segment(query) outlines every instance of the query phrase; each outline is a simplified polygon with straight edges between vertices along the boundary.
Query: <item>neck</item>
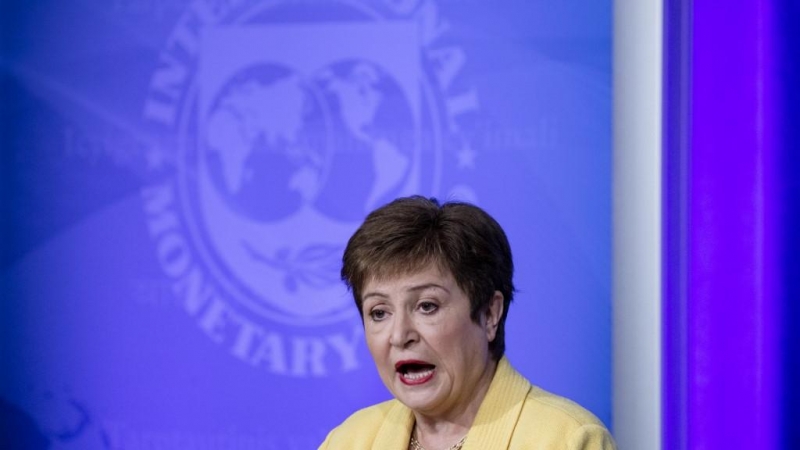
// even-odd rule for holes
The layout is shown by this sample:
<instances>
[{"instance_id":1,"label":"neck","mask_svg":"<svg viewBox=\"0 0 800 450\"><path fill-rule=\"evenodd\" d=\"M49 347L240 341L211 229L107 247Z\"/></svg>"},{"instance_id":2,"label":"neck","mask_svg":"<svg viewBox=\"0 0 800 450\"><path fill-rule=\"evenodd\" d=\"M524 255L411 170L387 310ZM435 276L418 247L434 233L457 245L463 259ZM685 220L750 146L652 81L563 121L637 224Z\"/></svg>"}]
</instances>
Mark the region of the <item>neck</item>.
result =
<instances>
[{"instance_id":1,"label":"neck","mask_svg":"<svg viewBox=\"0 0 800 450\"><path fill-rule=\"evenodd\" d=\"M460 402L444 414L430 415L414 412L416 433L416 437L420 444L427 449L446 449L460 441L468 432L487 393L497 367L497 362L492 360L476 384L472 395Z\"/></svg>"}]
</instances>

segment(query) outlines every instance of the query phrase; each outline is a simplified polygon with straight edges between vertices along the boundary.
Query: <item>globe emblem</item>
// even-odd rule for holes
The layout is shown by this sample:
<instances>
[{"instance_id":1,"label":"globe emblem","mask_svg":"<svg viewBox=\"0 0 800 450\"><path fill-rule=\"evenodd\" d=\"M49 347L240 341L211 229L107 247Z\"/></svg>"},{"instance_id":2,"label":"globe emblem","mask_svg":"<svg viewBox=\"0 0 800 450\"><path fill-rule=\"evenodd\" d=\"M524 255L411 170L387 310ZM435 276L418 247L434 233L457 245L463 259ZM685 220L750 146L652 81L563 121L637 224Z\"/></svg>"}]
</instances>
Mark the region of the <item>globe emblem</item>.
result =
<instances>
[{"instance_id":1,"label":"globe emblem","mask_svg":"<svg viewBox=\"0 0 800 450\"><path fill-rule=\"evenodd\" d=\"M213 104L211 113L207 121L205 138L206 150L203 155L215 189L224 199L230 209L253 220L269 222L286 217L295 212L304 204L312 203L325 181L325 174L330 158L331 146L320 96L315 91L315 86L305 82L301 76L287 68L272 64L263 64L239 72L223 86Z\"/></svg>"},{"instance_id":2,"label":"globe emblem","mask_svg":"<svg viewBox=\"0 0 800 450\"><path fill-rule=\"evenodd\" d=\"M346 241L369 210L398 196L416 192L417 143L414 114L400 85L382 68L368 60L338 60L306 75L279 64L264 63L239 70L218 89L201 118L198 140L195 208L216 270L240 295L242 303L259 313L288 322L317 323L356 313L339 278L341 255Z\"/></svg>"}]
</instances>

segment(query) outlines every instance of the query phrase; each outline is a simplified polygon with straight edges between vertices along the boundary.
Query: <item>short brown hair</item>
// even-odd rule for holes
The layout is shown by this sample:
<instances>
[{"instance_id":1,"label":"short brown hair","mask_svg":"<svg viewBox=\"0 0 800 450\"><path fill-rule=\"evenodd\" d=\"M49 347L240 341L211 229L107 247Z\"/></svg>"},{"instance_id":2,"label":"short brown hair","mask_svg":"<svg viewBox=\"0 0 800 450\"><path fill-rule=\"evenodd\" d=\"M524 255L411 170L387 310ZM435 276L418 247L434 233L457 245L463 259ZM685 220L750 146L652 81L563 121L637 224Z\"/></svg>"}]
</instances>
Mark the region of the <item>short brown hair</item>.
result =
<instances>
[{"instance_id":1,"label":"short brown hair","mask_svg":"<svg viewBox=\"0 0 800 450\"><path fill-rule=\"evenodd\" d=\"M362 314L362 290L369 280L386 278L420 271L433 263L450 272L458 285L469 296L471 307L471 319L476 322L489 305L496 291L502 292L504 299L504 307L495 338L488 346L494 360L499 360L505 352L504 326L513 293L513 261L507 236L497 221L479 207L464 202L448 202L441 204L434 198L413 196L397 199L369 214L362 225L349 240L343 256L342 279L352 291L357 307Z\"/></svg>"}]
</instances>

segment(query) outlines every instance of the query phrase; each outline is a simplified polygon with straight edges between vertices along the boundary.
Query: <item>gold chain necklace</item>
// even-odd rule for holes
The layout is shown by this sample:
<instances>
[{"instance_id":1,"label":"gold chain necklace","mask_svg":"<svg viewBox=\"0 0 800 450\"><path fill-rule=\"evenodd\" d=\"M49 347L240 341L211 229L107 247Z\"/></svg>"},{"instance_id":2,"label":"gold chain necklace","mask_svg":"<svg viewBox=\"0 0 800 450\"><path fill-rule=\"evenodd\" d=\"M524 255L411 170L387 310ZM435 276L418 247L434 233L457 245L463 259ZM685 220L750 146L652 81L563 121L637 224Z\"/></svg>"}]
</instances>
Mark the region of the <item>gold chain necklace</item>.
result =
<instances>
[{"instance_id":1,"label":"gold chain necklace","mask_svg":"<svg viewBox=\"0 0 800 450\"><path fill-rule=\"evenodd\" d=\"M419 442L416 438L413 433L410 440L410 450L426 450ZM467 436L465 435L460 441L453 445L447 448L446 450L460 450L463 446Z\"/></svg>"}]
</instances>

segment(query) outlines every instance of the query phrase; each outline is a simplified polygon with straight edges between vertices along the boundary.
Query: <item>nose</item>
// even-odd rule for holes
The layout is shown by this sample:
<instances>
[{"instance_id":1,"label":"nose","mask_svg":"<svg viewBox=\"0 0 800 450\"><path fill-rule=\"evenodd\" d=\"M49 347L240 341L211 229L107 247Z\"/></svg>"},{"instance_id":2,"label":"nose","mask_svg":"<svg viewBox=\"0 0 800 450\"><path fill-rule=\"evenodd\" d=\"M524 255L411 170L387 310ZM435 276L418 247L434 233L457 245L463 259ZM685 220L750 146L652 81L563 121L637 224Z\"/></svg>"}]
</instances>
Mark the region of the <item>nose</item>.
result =
<instances>
[{"instance_id":1,"label":"nose","mask_svg":"<svg viewBox=\"0 0 800 450\"><path fill-rule=\"evenodd\" d=\"M389 342L391 346L402 348L406 348L418 340L418 334L414 326L413 320L411 318L406 312L398 312L393 318L391 333L389 338Z\"/></svg>"}]
</instances>

